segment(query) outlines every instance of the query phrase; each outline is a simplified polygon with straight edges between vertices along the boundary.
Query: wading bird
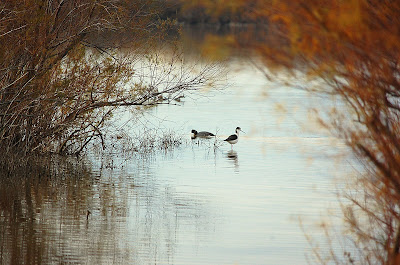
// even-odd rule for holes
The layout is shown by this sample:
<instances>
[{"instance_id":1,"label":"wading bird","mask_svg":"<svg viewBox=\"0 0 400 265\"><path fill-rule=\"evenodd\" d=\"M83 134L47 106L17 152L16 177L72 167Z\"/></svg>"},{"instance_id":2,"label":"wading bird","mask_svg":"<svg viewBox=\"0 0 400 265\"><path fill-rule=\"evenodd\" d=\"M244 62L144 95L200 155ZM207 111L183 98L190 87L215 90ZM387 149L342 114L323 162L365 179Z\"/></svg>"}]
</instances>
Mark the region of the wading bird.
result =
<instances>
[{"instance_id":1,"label":"wading bird","mask_svg":"<svg viewBox=\"0 0 400 265\"><path fill-rule=\"evenodd\" d=\"M226 141L231 144L231 151L233 147L233 144L236 144L238 141L239 135L239 131L243 132L244 133L241 129L240 127L237 127L235 131L235 134L230 135L227 139L223 140Z\"/></svg>"},{"instance_id":2,"label":"wading bird","mask_svg":"<svg viewBox=\"0 0 400 265\"><path fill-rule=\"evenodd\" d=\"M211 138L216 136L212 133L204 131L197 132L196 130L193 130L191 131L192 135L191 134L192 139L195 139L196 137L203 138L208 138L206 139Z\"/></svg>"}]
</instances>

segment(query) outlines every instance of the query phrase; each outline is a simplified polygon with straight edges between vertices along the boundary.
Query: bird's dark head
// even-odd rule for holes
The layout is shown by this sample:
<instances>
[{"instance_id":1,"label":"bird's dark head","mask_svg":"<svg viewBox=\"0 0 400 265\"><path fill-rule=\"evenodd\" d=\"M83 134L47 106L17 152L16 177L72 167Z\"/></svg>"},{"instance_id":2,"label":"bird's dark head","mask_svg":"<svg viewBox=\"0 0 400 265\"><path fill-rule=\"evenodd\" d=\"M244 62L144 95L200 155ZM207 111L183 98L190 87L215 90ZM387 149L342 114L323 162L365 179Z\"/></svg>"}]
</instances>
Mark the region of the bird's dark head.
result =
<instances>
[{"instance_id":1,"label":"bird's dark head","mask_svg":"<svg viewBox=\"0 0 400 265\"><path fill-rule=\"evenodd\" d=\"M190 132L196 135L198 132L195 130L193 130Z\"/></svg>"},{"instance_id":2,"label":"bird's dark head","mask_svg":"<svg viewBox=\"0 0 400 265\"><path fill-rule=\"evenodd\" d=\"M236 128L236 133L238 133L240 131L244 133L244 131L241 131L243 130L239 127Z\"/></svg>"}]
</instances>

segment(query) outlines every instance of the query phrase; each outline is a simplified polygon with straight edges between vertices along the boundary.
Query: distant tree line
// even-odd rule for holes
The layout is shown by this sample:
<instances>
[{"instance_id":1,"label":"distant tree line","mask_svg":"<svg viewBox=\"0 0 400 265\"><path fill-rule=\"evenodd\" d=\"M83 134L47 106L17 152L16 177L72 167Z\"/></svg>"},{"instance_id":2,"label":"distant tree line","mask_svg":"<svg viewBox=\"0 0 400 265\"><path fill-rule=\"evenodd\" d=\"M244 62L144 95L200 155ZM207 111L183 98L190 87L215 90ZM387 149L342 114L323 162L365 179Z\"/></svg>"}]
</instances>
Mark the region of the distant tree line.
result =
<instances>
[{"instance_id":1,"label":"distant tree line","mask_svg":"<svg viewBox=\"0 0 400 265\"><path fill-rule=\"evenodd\" d=\"M257 6L257 1L238 1L220 0L212 1L208 0L204 1L188 0L165 0L166 2L165 8L162 16L176 19L179 23L196 24L200 24L204 23L209 24L216 24L223 25L233 23L265 23L269 22L265 18L255 17L254 15L254 10Z\"/></svg>"}]
</instances>

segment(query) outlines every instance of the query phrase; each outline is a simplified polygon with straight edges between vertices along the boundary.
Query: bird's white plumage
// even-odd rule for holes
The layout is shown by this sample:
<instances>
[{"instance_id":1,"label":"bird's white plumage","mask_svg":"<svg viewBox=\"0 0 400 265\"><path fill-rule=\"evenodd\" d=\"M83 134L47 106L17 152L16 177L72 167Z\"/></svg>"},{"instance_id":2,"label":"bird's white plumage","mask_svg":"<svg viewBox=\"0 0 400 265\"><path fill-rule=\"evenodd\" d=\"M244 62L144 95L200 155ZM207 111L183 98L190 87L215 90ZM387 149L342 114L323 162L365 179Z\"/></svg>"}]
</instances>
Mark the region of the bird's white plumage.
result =
<instances>
[{"instance_id":1,"label":"bird's white plumage","mask_svg":"<svg viewBox=\"0 0 400 265\"><path fill-rule=\"evenodd\" d=\"M231 144L231 149L233 148L233 144L236 144L238 142L239 138L239 132L241 131L243 132L240 127L237 127L235 131L235 134L230 135L229 137L224 140L225 141L226 141Z\"/></svg>"}]
</instances>

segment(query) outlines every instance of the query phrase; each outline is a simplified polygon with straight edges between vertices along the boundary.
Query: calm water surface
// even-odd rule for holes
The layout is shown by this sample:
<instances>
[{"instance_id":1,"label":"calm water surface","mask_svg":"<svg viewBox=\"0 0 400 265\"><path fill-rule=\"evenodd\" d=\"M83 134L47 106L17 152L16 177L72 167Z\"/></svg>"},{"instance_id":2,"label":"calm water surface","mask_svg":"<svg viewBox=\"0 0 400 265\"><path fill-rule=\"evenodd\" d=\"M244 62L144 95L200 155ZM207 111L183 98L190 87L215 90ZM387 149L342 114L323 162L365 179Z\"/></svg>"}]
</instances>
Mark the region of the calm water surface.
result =
<instances>
[{"instance_id":1,"label":"calm water surface","mask_svg":"<svg viewBox=\"0 0 400 265\"><path fill-rule=\"evenodd\" d=\"M347 148L338 140L330 136L314 121L309 108L326 108L330 103L328 99L310 95L304 91L266 80L255 68L241 60L232 60L228 87L222 91L206 89L195 94L187 94L177 106L159 106L145 114L140 124L174 130L183 141L182 145L169 152L160 151L148 157L128 157L120 154L104 157L93 157L77 162L71 159L56 177L35 177L41 173L25 173L37 175L13 183L2 180L3 198L0 211L0 257L3 264L301 264L306 264L311 250L304 233L320 240L323 248L322 231L317 228L322 219L333 218L340 227L340 211L335 193L338 186L335 178L353 174ZM217 138L208 140L189 139L191 129L217 132ZM247 133L240 135L240 141L232 147L220 140L232 133L238 125Z\"/></svg>"}]
</instances>

